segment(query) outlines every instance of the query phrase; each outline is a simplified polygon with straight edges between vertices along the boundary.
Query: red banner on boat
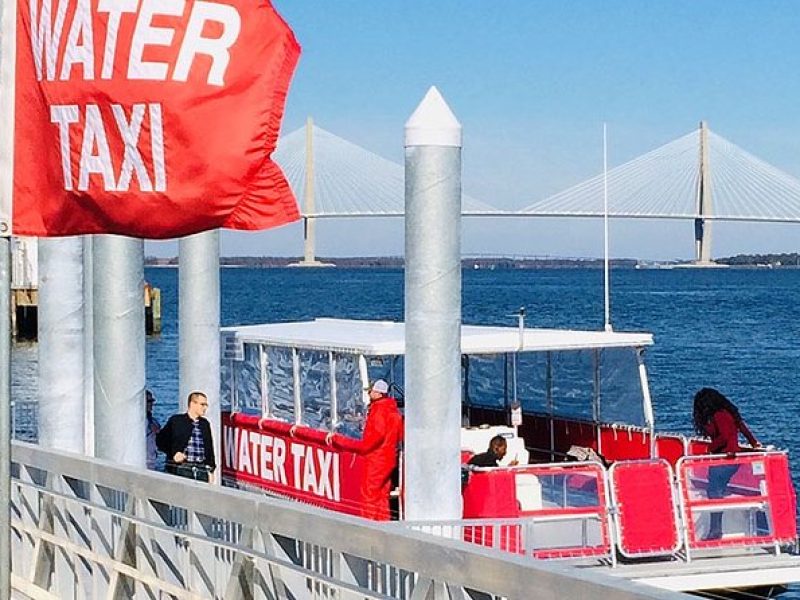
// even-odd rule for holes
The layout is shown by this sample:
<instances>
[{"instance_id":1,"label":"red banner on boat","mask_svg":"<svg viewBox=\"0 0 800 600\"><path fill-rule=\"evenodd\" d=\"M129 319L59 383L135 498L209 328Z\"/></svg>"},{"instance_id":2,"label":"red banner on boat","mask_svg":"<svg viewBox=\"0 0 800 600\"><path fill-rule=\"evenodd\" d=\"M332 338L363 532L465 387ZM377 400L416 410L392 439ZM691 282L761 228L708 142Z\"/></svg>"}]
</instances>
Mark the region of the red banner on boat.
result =
<instances>
[{"instance_id":1,"label":"red banner on boat","mask_svg":"<svg viewBox=\"0 0 800 600\"><path fill-rule=\"evenodd\" d=\"M326 432L271 419L259 419L253 416L222 412L222 474L228 484L260 488L284 496L333 510L357 515L362 514L364 505L360 490L364 460L355 453L326 444Z\"/></svg>"},{"instance_id":2,"label":"red banner on boat","mask_svg":"<svg viewBox=\"0 0 800 600\"><path fill-rule=\"evenodd\" d=\"M267 0L18 0L16 40L16 85L13 151L13 234L53 236L87 233L114 233L147 238L175 237L213 228L266 229L299 219L296 202L284 175L270 157L277 140L286 94L300 51L292 32Z\"/></svg>"}]
</instances>

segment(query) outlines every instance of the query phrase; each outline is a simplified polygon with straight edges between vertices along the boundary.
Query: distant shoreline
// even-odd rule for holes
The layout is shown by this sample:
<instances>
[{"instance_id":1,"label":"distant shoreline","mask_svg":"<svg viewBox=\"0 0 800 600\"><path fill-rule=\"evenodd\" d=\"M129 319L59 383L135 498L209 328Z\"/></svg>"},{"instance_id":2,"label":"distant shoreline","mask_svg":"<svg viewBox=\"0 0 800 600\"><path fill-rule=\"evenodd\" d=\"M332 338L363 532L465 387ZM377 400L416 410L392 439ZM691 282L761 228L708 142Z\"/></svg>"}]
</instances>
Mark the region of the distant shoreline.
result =
<instances>
[{"instance_id":1,"label":"distant shoreline","mask_svg":"<svg viewBox=\"0 0 800 600\"><path fill-rule=\"evenodd\" d=\"M570 259L490 258L464 258L461 265L463 269L486 270L534 269L555 268L598 269L603 267L603 259ZM404 269L404 261L402 257L353 257L341 258L319 257L319 265L308 265L313 268L325 268L329 267L367 269ZM220 267L228 268L309 268L298 264L303 258L289 257L220 257ZM160 258L148 257L145 263L147 267L164 268L174 268L178 266L178 258ZM638 261L631 259L616 259L611 261L613 268L635 268Z\"/></svg>"},{"instance_id":2,"label":"distant shoreline","mask_svg":"<svg viewBox=\"0 0 800 600\"><path fill-rule=\"evenodd\" d=\"M462 268L474 270L506 270L564 268L585 269L603 269L604 260L599 258L520 257L509 257L466 257L462 259ZM775 255L740 255L720 258L715 260L718 265L736 268L800 268L800 255L796 253ZM403 257L319 257L320 267L357 268L378 268L401 269L405 266ZM303 257L284 257L222 256L219 264L225 268L281 268L296 267ZM691 261L650 261L625 258L610 260L611 266L615 269L669 269L679 267L691 267ZM165 258L147 257L144 264L149 267L172 268L177 266L179 260L175 257Z\"/></svg>"}]
</instances>

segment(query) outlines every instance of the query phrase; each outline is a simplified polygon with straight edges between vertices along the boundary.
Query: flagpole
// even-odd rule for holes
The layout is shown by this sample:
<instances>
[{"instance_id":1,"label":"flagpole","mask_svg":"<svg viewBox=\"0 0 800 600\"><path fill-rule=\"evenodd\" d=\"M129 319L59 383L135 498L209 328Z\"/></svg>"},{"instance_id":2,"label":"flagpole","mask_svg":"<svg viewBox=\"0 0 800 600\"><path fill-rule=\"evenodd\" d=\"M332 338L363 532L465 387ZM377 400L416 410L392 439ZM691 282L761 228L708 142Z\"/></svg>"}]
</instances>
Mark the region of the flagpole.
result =
<instances>
[{"instance_id":1,"label":"flagpole","mask_svg":"<svg viewBox=\"0 0 800 600\"><path fill-rule=\"evenodd\" d=\"M10 406L11 402L11 371L10 348L11 343L10 316L11 275L10 270L10 238L3 235L0 239L0 600L10 599L11 547L10 522L11 479L10 475L11 453Z\"/></svg>"},{"instance_id":2,"label":"flagpole","mask_svg":"<svg viewBox=\"0 0 800 600\"><path fill-rule=\"evenodd\" d=\"M612 331L612 327L610 317L610 287L609 240L608 177L607 146L607 126L604 122L603 127L603 188L604 208L603 212L604 230L604 327L605 331Z\"/></svg>"},{"instance_id":3,"label":"flagpole","mask_svg":"<svg viewBox=\"0 0 800 600\"><path fill-rule=\"evenodd\" d=\"M15 88L17 0L0 0L0 91L0 121L4 124L0 130L0 600L9 600L11 596L11 529L10 525L11 507L11 331L10 299L11 293L11 228L14 152L14 139L15 121L14 116Z\"/></svg>"}]
</instances>

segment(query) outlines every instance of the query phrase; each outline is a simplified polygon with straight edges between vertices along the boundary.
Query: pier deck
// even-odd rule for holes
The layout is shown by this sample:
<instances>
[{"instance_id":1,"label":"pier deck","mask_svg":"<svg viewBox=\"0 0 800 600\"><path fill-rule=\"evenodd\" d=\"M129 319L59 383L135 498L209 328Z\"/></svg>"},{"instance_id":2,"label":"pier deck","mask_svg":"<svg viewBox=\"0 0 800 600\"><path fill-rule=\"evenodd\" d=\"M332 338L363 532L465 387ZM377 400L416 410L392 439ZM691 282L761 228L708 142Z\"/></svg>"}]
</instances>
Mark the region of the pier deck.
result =
<instances>
[{"instance_id":1,"label":"pier deck","mask_svg":"<svg viewBox=\"0 0 800 600\"><path fill-rule=\"evenodd\" d=\"M303 505L110 464L104 461L50 451L25 443L14 443L12 454L12 503L13 579L16 597L145 598L164 594L177 598L305 598L458 599L495 597L545 599L610 596L620 600L669 599L684 595L618 579L601 572L576 569L562 563L533 561L411 531L406 531Z\"/></svg>"},{"instance_id":2,"label":"pier deck","mask_svg":"<svg viewBox=\"0 0 800 600\"><path fill-rule=\"evenodd\" d=\"M776 555L765 550L755 550L751 552L739 552L719 550L694 557L691 562L674 561L668 562L651 561L634 564L621 564L612 570L604 570L612 575L665 589L679 591L692 591L781 585L793 581L800 581L800 556L788 554Z\"/></svg>"}]
</instances>

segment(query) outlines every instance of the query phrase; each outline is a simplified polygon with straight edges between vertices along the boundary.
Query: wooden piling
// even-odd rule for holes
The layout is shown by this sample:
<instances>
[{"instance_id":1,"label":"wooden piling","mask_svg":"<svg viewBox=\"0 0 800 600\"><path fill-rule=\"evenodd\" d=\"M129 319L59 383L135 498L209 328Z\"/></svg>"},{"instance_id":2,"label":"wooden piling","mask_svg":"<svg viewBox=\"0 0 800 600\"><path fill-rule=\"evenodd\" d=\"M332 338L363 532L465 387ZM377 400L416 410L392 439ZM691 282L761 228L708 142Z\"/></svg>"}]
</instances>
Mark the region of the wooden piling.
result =
<instances>
[{"instance_id":1,"label":"wooden piling","mask_svg":"<svg viewBox=\"0 0 800 600\"><path fill-rule=\"evenodd\" d=\"M15 339L24 340L34 340L37 338L38 322L38 290L35 288L21 288L12 290L11 299L11 320L12 334Z\"/></svg>"},{"instance_id":2,"label":"wooden piling","mask_svg":"<svg viewBox=\"0 0 800 600\"><path fill-rule=\"evenodd\" d=\"M11 324L13 337L18 340L36 340L38 332L38 288L20 288L12 290L11 301ZM161 306L161 298L160 289L154 287L149 284L145 284L144 294L145 316L145 329L147 335L159 335L162 329Z\"/></svg>"},{"instance_id":3,"label":"wooden piling","mask_svg":"<svg viewBox=\"0 0 800 600\"><path fill-rule=\"evenodd\" d=\"M145 327L146 335L159 335L161 332L161 302L160 289L153 287L147 282L144 289L145 321Z\"/></svg>"}]
</instances>

